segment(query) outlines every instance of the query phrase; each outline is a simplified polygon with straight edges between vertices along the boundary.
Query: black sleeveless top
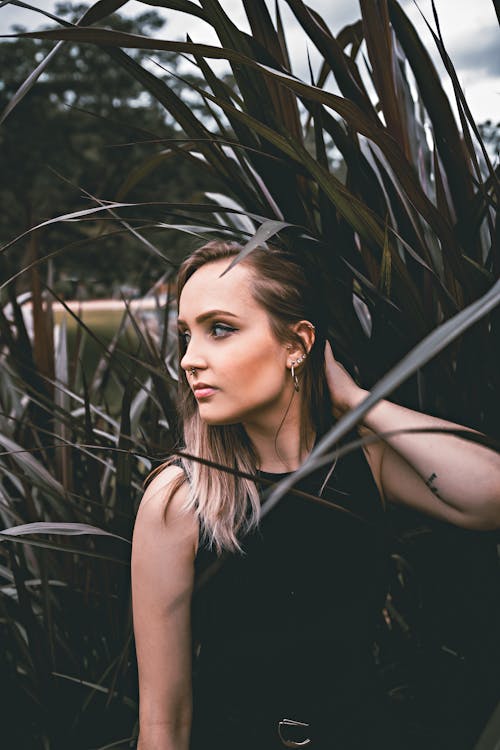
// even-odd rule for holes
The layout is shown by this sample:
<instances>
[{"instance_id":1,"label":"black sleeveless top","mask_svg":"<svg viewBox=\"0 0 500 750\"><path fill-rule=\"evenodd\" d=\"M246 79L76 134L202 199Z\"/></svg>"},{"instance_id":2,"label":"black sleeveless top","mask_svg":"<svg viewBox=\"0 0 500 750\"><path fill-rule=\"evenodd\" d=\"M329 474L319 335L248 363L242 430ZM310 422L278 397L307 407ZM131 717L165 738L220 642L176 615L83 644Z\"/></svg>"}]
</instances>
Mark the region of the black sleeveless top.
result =
<instances>
[{"instance_id":1,"label":"black sleeveless top","mask_svg":"<svg viewBox=\"0 0 500 750\"><path fill-rule=\"evenodd\" d=\"M192 605L193 660L193 722L191 749L238 750L249 747L264 750L283 747L276 728L280 719L289 718L309 724L306 737L312 738L311 750L364 746L365 735L352 745L353 727L359 727L360 705L367 724L381 722L380 694L372 658L372 646L375 624L384 603L388 577L388 553L382 501L361 447L339 459L322 493L323 505L290 492L262 519L259 528L242 539L244 554L226 554L219 559L214 552L200 545L195 562L195 586ZM331 466L325 466L297 483L294 488L317 496ZM277 481L288 474L257 473L258 477ZM359 438L355 429L342 440L343 444ZM380 734L389 748L386 723Z\"/></svg>"}]
</instances>

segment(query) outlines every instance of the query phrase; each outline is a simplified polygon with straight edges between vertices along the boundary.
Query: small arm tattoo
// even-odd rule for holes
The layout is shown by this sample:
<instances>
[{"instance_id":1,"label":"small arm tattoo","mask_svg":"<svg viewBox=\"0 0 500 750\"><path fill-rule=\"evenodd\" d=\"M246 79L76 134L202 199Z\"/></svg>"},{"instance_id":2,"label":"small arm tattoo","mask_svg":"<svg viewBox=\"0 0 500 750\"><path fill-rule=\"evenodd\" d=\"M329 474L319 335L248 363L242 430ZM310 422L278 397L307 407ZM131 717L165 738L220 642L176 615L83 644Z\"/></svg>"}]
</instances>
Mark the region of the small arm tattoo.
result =
<instances>
[{"instance_id":1,"label":"small arm tattoo","mask_svg":"<svg viewBox=\"0 0 500 750\"><path fill-rule=\"evenodd\" d=\"M439 494L437 487L433 484L434 480L437 479L437 474L433 472L430 477L429 477L425 483L434 494L440 499L442 499Z\"/></svg>"}]
</instances>

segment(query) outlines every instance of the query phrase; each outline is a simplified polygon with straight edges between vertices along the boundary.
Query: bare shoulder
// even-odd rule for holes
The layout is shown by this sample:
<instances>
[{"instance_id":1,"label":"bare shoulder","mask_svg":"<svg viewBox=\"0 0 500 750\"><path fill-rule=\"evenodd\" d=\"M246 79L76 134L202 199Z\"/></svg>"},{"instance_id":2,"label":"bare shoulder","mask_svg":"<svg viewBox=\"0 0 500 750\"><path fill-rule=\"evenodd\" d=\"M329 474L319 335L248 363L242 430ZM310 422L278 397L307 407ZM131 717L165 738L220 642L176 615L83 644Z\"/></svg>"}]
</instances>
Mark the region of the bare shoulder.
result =
<instances>
[{"instance_id":1,"label":"bare shoulder","mask_svg":"<svg viewBox=\"0 0 500 750\"><path fill-rule=\"evenodd\" d=\"M381 479L381 468L385 442L380 438L362 446L366 459L383 502L386 503L387 499L384 492ZM372 438L377 437L376 433L364 425L357 424L357 429L358 433L361 438L368 437Z\"/></svg>"},{"instance_id":2,"label":"bare shoulder","mask_svg":"<svg viewBox=\"0 0 500 750\"><path fill-rule=\"evenodd\" d=\"M198 520L194 511L186 511L183 506L188 492L188 485L186 481L176 488L177 481L182 477L183 471L179 466L169 465L157 474L147 487L141 500L136 518L134 529L134 540L140 537L152 544L156 541L168 538L170 542L182 544L188 553L196 554L198 539Z\"/></svg>"}]
</instances>

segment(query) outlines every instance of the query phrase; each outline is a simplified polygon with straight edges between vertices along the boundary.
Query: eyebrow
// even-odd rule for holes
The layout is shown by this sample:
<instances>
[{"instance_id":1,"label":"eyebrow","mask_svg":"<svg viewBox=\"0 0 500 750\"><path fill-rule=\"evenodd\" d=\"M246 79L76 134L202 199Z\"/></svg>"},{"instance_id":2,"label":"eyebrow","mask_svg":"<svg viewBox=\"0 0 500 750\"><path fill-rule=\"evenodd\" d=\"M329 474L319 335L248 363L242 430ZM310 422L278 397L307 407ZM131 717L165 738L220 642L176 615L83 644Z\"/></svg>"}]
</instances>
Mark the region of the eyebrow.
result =
<instances>
[{"instance_id":1,"label":"eyebrow","mask_svg":"<svg viewBox=\"0 0 500 750\"><path fill-rule=\"evenodd\" d=\"M201 323L213 317L220 316L228 316L234 318L239 317L233 313L224 310L214 309L199 315L195 320L196 323ZM181 319L178 319L178 325L186 326L187 325L185 321Z\"/></svg>"}]
</instances>

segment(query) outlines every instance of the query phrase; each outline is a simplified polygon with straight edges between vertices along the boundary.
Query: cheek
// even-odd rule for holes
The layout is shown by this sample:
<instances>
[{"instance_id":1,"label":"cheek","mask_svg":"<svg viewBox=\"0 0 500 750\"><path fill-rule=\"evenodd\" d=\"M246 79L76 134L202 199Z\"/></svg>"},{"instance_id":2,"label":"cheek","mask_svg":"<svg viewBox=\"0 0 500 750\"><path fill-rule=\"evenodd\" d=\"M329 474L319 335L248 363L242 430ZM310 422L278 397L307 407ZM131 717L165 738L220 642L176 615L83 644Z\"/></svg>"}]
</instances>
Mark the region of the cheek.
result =
<instances>
[{"instance_id":1,"label":"cheek","mask_svg":"<svg viewBox=\"0 0 500 750\"><path fill-rule=\"evenodd\" d=\"M236 374L237 380L246 393L254 397L259 395L266 396L275 391L282 389L286 374L285 366L274 349L268 350L262 349L258 356L246 356L240 360L241 365Z\"/></svg>"},{"instance_id":2,"label":"cheek","mask_svg":"<svg viewBox=\"0 0 500 750\"><path fill-rule=\"evenodd\" d=\"M271 407L282 399L286 382L287 371L285 365L278 356L275 350L269 351L262 350L259 356L249 356L247 349L245 357L238 353L224 361L219 361L219 372L224 373L220 381L222 392L219 398L215 397L212 402L200 403L200 414L203 420L210 424L230 424L245 419L245 415L253 414L260 409Z\"/></svg>"}]
</instances>

